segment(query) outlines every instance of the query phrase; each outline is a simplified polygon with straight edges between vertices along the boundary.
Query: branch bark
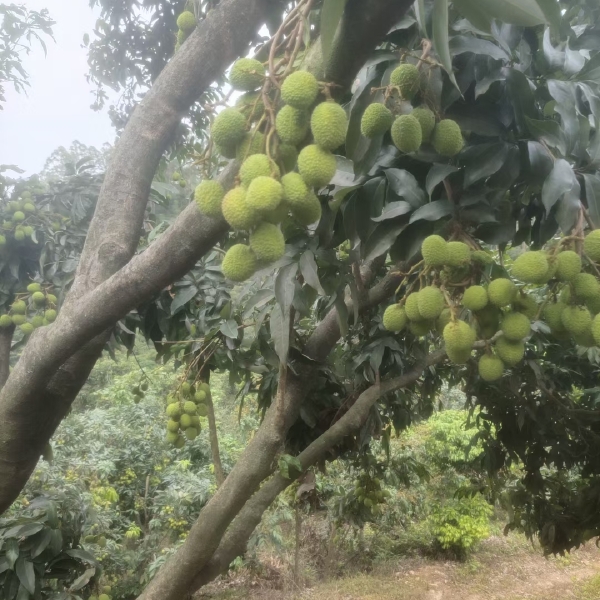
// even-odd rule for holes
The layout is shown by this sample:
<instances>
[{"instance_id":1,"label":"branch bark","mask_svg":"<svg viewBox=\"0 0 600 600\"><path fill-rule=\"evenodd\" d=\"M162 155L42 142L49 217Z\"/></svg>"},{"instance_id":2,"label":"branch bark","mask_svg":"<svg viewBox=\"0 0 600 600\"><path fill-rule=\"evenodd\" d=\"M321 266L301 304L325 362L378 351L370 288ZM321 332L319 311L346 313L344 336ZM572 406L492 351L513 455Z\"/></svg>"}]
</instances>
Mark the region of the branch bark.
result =
<instances>
[{"instance_id":1,"label":"branch bark","mask_svg":"<svg viewBox=\"0 0 600 600\"><path fill-rule=\"evenodd\" d=\"M429 354L425 360L408 372L381 384L372 386L363 392L347 412L323 434L313 442L297 457L305 471L325 457L327 453L349 435L353 434L366 420L373 405L384 395L408 386L415 382L427 368L442 361L447 356L444 349ZM278 495L288 487L293 481L285 478L278 474L270 479L247 503L231 525L212 558L194 580L192 591L196 591L227 570L233 559L245 552L247 542L261 520L262 516Z\"/></svg>"},{"instance_id":2,"label":"branch bark","mask_svg":"<svg viewBox=\"0 0 600 600\"><path fill-rule=\"evenodd\" d=\"M0 389L4 386L9 376L10 370L10 359L12 342L15 326L11 325L10 327L0 329Z\"/></svg>"}]
</instances>

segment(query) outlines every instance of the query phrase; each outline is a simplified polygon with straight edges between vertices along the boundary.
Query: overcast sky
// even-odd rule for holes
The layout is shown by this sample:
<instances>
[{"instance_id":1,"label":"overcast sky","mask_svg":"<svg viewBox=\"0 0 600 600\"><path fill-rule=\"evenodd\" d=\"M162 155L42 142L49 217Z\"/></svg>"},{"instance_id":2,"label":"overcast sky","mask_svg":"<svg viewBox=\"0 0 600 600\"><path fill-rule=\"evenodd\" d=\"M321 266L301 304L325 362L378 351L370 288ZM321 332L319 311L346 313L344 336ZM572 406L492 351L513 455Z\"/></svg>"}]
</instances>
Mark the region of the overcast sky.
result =
<instances>
[{"instance_id":1,"label":"overcast sky","mask_svg":"<svg viewBox=\"0 0 600 600\"><path fill-rule=\"evenodd\" d=\"M30 76L31 85L27 96L15 93L11 88L7 88L7 100L0 114L0 164L14 164L26 170L28 175L39 172L50 153L59 146L67 147L75 140L100 148L104 142L114 143L114 133L106 112L98 113L90 109L93 99L90 86L84 78L88 70L86 49L81 47L84 33L89 33L91 37L97 15L89 8L87 0L19 0L29 8L37 10L47 7L56 23L54 30L56 44L49 40L47 57L39 45L34 47L30 55L24 57L23 63Z\"/></svg>"}]
</instances>

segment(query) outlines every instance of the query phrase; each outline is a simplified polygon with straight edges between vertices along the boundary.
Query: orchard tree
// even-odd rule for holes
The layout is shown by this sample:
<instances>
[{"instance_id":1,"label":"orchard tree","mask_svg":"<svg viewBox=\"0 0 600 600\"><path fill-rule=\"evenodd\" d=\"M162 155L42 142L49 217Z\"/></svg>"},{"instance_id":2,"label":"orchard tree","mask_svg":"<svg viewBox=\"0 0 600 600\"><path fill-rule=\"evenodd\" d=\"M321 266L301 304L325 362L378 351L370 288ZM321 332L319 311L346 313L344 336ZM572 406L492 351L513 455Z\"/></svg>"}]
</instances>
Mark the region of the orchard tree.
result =
<instances>
[{"instance_id":1,"label":"orchard tree","mask_svg":"<svg viewBox=\"0 0 600 600\"><path fill-rule=\"evenodd\" d=\"M123 343L139 328L165 358L174 357L186 364L182 379L165 404L167 438L178 446L197 434L201 416L210 416L210 370L227 370L245 393L255 393L264 416L261 427L196 520L184 543L139 596L146 599L184 598L229 567L274 499L308 468L362 447L371 435L388 438L408 424L416 403L427 413L444 383L464 388L482 426L482 464L492 473L519 461L524 474L512 491L513 525L540 537L548 552L566 551L600 533L596 507L600 497L598 390L600 311L600 179L598 6L596 2L433 0L300 1L226 0L181 5L176 17L169 2L149 2L152 28L108 2L101 2L106 19L91 51L92 76L132 90L152 85L138 105L125 111L124 129L110 159L73 280L66 279L56 295L42 272L29 290L19 274L5 298L4 363L8 361L15 316L26 313L18 335L27 342L0 395L0 510L6 510L17 496L120 321ZM191 155L205 176L192 201L167 229L144 234L150 195L167 190L152 181L166 151ZM17 232L27 197L15 183L4 206L7 257L21 256ZM55 322L30 332L31 311L43 309L64 288ZM212 86L233 62L227 78L237 96ZM146 44L148 31L163 32L155 46ZM358 485L357 496L369 510L373 502ZM266 24L272 36L263 41L258 33ZM204 119L211 121L210 133L199 131Z\"/></svg>"}]
</instances>

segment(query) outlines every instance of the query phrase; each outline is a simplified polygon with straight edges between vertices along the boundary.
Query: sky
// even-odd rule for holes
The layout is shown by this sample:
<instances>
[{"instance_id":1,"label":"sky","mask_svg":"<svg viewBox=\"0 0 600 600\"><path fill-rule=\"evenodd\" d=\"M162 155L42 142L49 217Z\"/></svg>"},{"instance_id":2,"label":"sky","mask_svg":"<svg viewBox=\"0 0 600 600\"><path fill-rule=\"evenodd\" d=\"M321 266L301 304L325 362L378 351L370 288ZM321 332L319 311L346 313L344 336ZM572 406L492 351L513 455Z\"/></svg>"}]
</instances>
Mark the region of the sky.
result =
<instances>
[{"instance_id":1,"label":"sky","mask_svg":"<svg viewBox=\"0 0 600 600\"><path fill-rule=\"evenodd\" d=\"M84 33L92 34L97 15L89 6L87 0L20 0L19 4L24 4L31 10L49 9L51 17L56 21L54 31L55 43L48 39L46 57L40 45L34 46L30 55L23 57L23 65L30 75L31 86L26 95L15 93L13 89L7 86L7 100L0 114L0 164L14 164L26 170L26 176L39 172L52 151L60 146L68 147L75 140L99 148L105 143L114 143L115 135L106 111L96 112L89 108L93 101L92 88L84 78L88 71L86 49L81 47Z\"/></svg>"}]
</instances>

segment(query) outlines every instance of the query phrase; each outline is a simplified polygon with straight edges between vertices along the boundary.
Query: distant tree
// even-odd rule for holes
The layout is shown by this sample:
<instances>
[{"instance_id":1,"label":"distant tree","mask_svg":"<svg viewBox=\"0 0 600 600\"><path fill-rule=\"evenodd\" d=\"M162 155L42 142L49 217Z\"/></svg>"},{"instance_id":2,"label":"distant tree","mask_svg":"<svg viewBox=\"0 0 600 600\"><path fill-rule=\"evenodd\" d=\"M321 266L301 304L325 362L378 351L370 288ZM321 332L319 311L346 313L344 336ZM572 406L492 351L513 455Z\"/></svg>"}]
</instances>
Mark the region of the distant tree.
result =
<instances>
[{"instance_id":1,"label":"distant tree","mask_svg":"<svg viewBox=\"0 0 600 600\"><path fill-rule=\"evenodd\" d=\"M110 145L106 143L100 151L93 146L88 146L76 140L75 140L68 149L61 146L52 152L44 164L44 168L40 174L41 178L47 178L51 177L58 178L73 175L84 170L94 174L104 173L106 171L108 159L110 152Z\"/></svg>"},{"instance_id":2,"label":"distant tree","mask_svg":"<svg viewBox=\"0 0 600 600\"><path fill-rule=\"evenodd\" d=\"M39 11L28 10L24 5L0 3L0 110L5 99L5 84L12 84L16 92L24 92L29 84L28 75L21 63L23 53L30 54L33 42L38 42L46 52L44 37L52 39L52 27L54 23L46 9Z\"/></svg>"}]
</instances>

